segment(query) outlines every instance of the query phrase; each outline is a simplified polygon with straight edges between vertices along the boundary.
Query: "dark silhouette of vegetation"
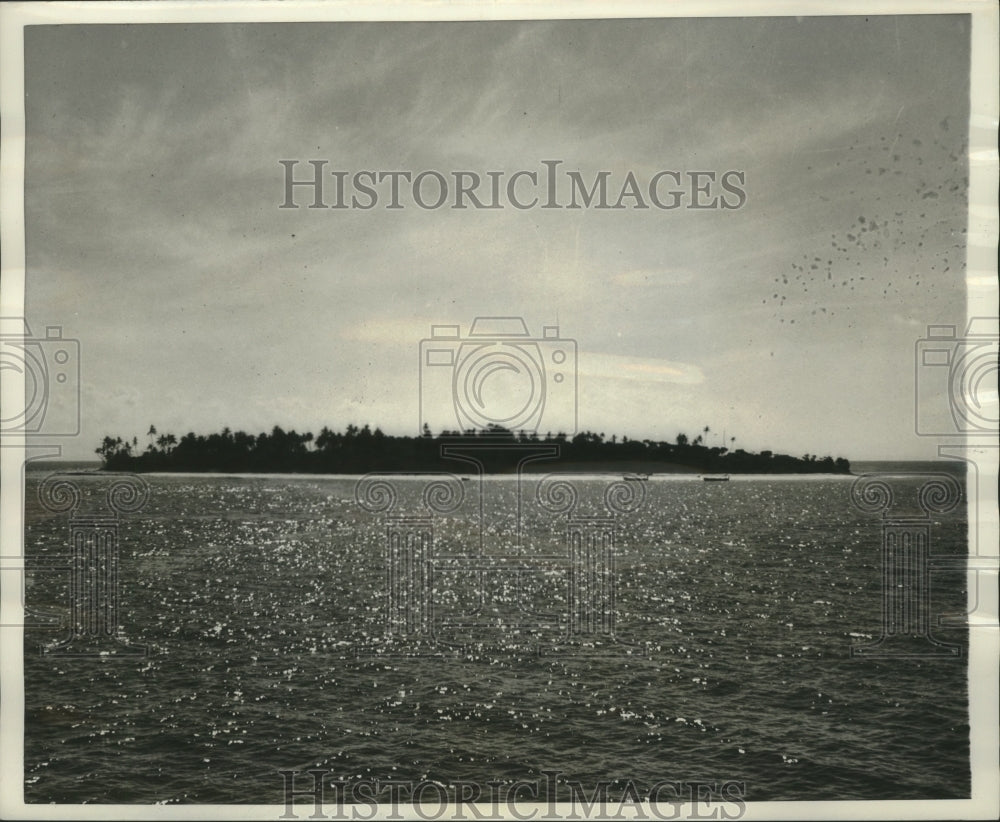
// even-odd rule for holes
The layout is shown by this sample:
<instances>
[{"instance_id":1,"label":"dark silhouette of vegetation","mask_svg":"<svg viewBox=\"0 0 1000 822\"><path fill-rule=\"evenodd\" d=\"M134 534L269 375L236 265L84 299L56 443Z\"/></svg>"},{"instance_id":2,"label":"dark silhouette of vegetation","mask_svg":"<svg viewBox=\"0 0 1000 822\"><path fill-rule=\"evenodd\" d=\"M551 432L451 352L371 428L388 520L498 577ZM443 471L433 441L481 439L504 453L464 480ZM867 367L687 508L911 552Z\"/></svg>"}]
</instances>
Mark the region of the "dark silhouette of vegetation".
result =
<instances>
[{"instance_id":1,"label":"dark silhouette of vegetation","mask_svg":"<svg viewBox=\"0 0 1000 822\"><path fill-rule=\"evenodd\" d=\"M450 444L559 446L559 463L574 463L598 472L602 465L629 463L634 470L666 464L694 471L717 473L851 473L847 459L805 455L798 457L764 451L757 453L705 445L702 434L691 441L681 432L673 443L613 436L608 440L603 433L583 432L569 438L564 433L541 435L493 427L484 431L446 432L434 437L425 425L423 436L388 436L376 427L348 425L344 433L324 427L318 435L285 431L276 425L271 432L255 435L228 429L206 436L189 433L178 439L172 434L157 434L155 426L150 426L148 447L140 453L137 440L106 436L97 451L106 470L141 472L283 472L360 474L375 471L415 472L446 469L451 461L441 459L441 445ZM482 449L482 459L488 472L511 471L510 448Z\"/></svg>"}]
</instances>

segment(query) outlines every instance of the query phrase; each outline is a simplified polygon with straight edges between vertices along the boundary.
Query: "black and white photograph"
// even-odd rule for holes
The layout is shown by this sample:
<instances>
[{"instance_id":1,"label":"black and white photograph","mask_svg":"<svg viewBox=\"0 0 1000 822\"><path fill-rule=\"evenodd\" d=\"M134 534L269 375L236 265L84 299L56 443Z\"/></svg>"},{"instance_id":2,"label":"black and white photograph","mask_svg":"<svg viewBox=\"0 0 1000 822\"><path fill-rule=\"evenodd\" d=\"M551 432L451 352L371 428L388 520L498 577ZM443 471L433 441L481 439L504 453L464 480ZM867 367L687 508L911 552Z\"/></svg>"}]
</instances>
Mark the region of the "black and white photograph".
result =
<instances>
[{"instance_id":1,"label":"black and white photograph","mask_svg":"<svg viewBox=\"0 0 1000 822\"><path fill-rule=\"evenodd\" d=\"M998 560L998 7L982 0L854 3L405 3L10 3L0 10L2 162L0 652L0 816L11 819L995 819L1000 812Z\"/></svg>"}]
</instances>

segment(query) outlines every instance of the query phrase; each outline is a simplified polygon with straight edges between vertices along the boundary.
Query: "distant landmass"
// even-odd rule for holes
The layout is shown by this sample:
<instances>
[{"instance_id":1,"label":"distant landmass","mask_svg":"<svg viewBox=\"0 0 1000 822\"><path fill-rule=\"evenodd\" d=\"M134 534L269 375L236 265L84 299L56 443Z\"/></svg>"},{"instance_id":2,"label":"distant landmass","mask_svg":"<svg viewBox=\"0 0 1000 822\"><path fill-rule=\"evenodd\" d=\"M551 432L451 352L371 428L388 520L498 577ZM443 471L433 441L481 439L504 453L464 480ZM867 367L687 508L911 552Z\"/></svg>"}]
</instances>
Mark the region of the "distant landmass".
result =
<instances>
[{"instance_id":1,"label":"distant landmass","mask_svg":"<svg viewBox=\"0 0 1000 822\"><path fill-rule=\"evenodd\" d=\"M570 437L562 433L544 435L510 431L500 427L432 435L426 425L422 436L391 436L377 428L350 426L343 432L323 428L318 435L284 430L276 425L270 433L250 434L228 429L205 436L189 433L179 438L172 434L160 434L153 425L147 434L148 443L107 436L96 450L104 470L139 472L298 473L360 474L379 471L412 472L455 470L455 460L443 457L443 448L475 447L476 457L488 473L509 473L516 470L520 455L533 450L557 452L560 471L674 473L851 474L848 459L808 454L797 457L765 450L757 453L706 444L709 427L693 439L682 433L672 442L643 440L586 432ZM552 470L550 459L537 463L537 470Z\"/></svg>"}]
</instances>

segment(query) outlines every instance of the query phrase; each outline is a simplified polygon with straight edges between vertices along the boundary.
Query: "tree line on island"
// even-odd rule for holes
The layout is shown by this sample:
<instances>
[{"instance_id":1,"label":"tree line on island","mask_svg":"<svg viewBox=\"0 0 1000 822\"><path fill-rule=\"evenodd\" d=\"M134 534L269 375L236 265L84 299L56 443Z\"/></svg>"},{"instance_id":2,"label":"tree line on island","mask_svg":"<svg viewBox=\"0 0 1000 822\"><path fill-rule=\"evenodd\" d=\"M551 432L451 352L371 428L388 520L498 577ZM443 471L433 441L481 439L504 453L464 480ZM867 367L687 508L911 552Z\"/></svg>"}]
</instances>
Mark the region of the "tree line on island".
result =
<instances>
[{"instance_id":1,"label":"tree line on island","mask_svg":"<svg viewBox=\"0 0 1000 822\"><path fill-rule=\"evenodd\" d=\"M138 438L106 437L96 450L106 470L138 472L303 473L359 474L382 471L413 472L447 469L452 460L442 460L441 446L468 443L498 446L481 452L487 472L504 472L512 469L509 445L558 446L558 461L600 469L603 464L628 464L636 471L667 464L694 471L718 473L851 473L847 459L808 454L797 457L765 450L758 453L707 444L709 426L693 439L680 432L674 442L633 439L586 431L570 437L563 433L542 435L510 431L495 425L483 431L443 432L435 437L425 424L422 436L394 436L368 426L351 425L342 432L325 427L316 435L274 427L270 433L251 434L227 429L206 436L189 433L179 438L172 434L161 434L151 425L147 433L148 443L141 447Z\"/></svg>"}]
</instances>

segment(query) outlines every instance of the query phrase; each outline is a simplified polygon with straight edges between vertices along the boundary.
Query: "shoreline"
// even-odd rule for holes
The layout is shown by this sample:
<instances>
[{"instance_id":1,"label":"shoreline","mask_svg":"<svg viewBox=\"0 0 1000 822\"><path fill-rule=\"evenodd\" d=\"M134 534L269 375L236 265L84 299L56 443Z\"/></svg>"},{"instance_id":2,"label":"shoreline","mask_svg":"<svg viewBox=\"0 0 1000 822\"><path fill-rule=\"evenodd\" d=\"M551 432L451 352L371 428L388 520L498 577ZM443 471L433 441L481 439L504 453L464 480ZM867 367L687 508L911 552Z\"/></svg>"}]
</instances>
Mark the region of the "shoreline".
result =
<instances>
[{"instance_id":1,"label":"shoreline","mask_svg":"<svg viewBox=\"0 0 1000 822\"><path fill-rule=\"evenodd\" d=\"M173 472L125 472L96 469L91 471L47 472L73 476L104 476L109 477L127 475L163 478L207 478L309 480L360 480L366 477L391 477L404 481L411 481L430 476L450 475L465 480L474 480L481 477L485 481L517 480L520 476L515 473L485 473L481 475L447 471L401 472L386 471L363 474L332 473L280 472ZM804 473L730 473L726 474L731 481L753 480L814 479L856 479L859 474L810 472ZM523 472L520 478L541 479L551 474L560 475L570 474L581 479L605 480L611 478L623 480L623 472L614 470L597 471L567 470ZM667 482L701 482L705 476L721 476L715 473L687 472L651 473L645 483Z\"/></svg>"},{"instance_id":2,"label":"shoreline","mask_svg":"<svg viewBox=\"0 0 1000 822\"><path fill-rule=\"evenodd\" d=\"M643 464L619 462L597 466L583 462L551 463L535 463L527 465L520 475L525 478L540 478L551 474L572 475L584 479L623 479L627 475L646 477L645 482L700 481L703 477L728 476L732 482L747 479L855 478L871 473L896 470L911 465L921 471L939 471L958 474L964 473L954 460L929 461L925 460L875 461L857 460L850 472L763 472L703 471L688 466L660 463ZM25 471L32 474L57 473L68 476L111 476L127 474L158 477L178 477L310 479L340 479L355 480L374 475L392 476L405 480L431 475L450 475L469 480L480 476L474 472L451 470L446 466L420 471L376 471L364 473L347 472L249 471L125 471L107 470L97 465L84 467L78 460L65 460L72 468L61 469L61 460L40 460L25 463ZM481 478L492 481L518 478L516 472L484 472Z\"/></svg>"}]
</instances>

